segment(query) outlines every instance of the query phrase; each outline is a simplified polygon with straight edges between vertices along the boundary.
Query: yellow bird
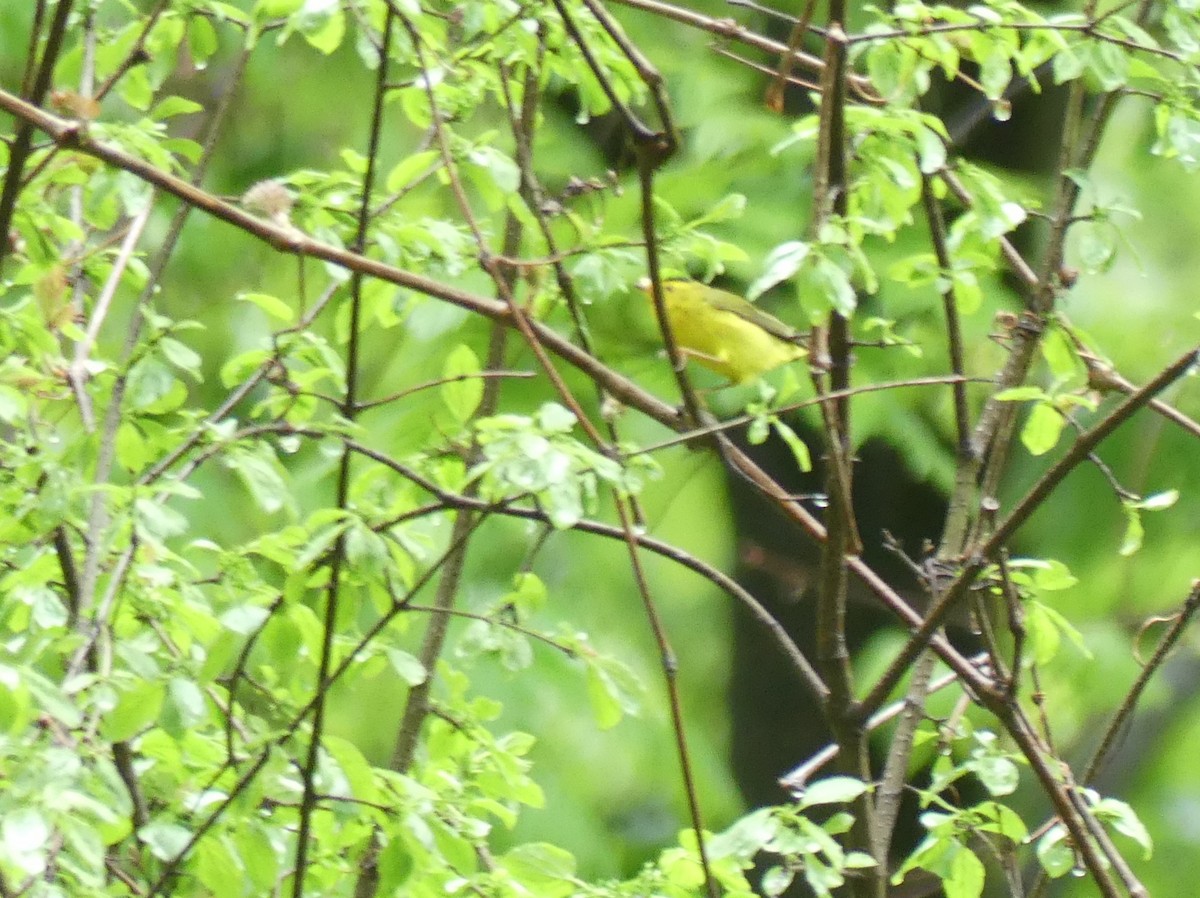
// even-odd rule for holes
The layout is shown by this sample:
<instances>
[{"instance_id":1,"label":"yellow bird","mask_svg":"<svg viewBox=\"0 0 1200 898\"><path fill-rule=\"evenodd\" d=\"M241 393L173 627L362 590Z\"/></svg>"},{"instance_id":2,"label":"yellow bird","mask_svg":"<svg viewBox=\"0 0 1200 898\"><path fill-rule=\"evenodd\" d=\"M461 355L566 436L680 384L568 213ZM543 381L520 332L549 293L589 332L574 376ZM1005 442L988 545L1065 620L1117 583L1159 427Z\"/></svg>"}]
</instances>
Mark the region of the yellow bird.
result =
<instances>
[{"instance_id":1,"label":"yellow bird","mask_svg":"<svg viewBox=\"0 0 1200 898\"><path fill-rule=\"evenodd\" d=\"M739 296L691 280L673 279L662 282L665 309L674 338L682 353L737 384L748 382L777 367L806 356L805 335ZM637 285L652 300L652 287L649 278L642 278Z\"/></svg>"}]
</instances>

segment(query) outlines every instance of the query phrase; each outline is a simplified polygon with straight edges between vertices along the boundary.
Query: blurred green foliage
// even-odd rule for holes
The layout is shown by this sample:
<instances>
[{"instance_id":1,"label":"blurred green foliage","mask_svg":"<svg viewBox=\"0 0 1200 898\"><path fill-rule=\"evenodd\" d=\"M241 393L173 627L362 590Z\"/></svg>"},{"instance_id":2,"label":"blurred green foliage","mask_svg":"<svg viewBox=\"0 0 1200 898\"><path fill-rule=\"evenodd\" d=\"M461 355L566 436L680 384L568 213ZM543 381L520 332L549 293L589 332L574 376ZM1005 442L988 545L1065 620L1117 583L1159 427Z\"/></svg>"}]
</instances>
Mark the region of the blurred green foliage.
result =
<instances>
[{"instance_id":1,"label":"blurred green foliage","mask_svg":"<svg viewBox=\"0 0 1200 898\"><path fill-rule=\"evenodd\" d=\"M601 729L581 663L535 643L519 675L500 652L450 655L476 694L499 702L491 732L531 732L536 740L523 752L546 799L498 837L496 851L544 841L573 853L580 878L633 876L687 825L657 657L622 544L564 530L544 537L530 522L489 519L467 553L462 606L484 612L503 604L528 558L547 595L520 623L533 629L587 634L587 643L625 663L643 686L637 715ZM737 289L759 278L773 249L806 233L811 213L812 141L791 141L796 118L765 111L763 75L720 54L704 32L613 4L624 29L663 75L682 138L679 151L655 182L669 263ZM1129 519L1097 470L1082 466L1018 535L1023 552L1064 562L1083 584L1054 594L1053 607L1080 629L1090 656L1067 644L1040 673L1057 742L1076 757L1137 672L1130 639L1147 616L1174 612L1196 574L1194 501L1144 515L1145 545L1132 558L1118 554ZM1194 299L1197 183L1177 162L1149 154L1156 139L1152 105L1123 104L1089 176L1088 202L1140 209L1140 218L1119 211L1073 244L1069 264L1083 269L1063 308L1129 378L1140 383L1198 341ZM324 54L296 35L266 34L255 48L204 186L232 198L264 179L283 178L298 197L293 217L310 233L346 240L368 127L374 72L362 64L370 49L352 23L349 38ZM674 403L673 380L633 281L641 272L638 178L610 119L585 109L578 90L595 100L596 85L571 86L562 74L549 78L534 150L547 191L561 197L574 179L604 186L569 202L555 229L563 244L586 250L566 263L580 290L598 357ZM166 318L200 325L171 335L199 359L185 386L189 409L215 409L238 379L225 369L233 355L268 346L280 322L246 294L280 298L290 309L314 302L332 273L316 260L299 261L214 218L192 215L162 280L156 307ZM710 828L722 830L743 812L727 762L728 600L710 583L658 558L646 565L676 655L702 805ZM316 440L290 454L201 466L188 480L187 539L235 548L300 521L333 502L337 454ZM360 380L364 397L391 394L438 378L456 346L485 358L490 326L460 310L393 285L369 286ZM446 225L458 212L442 181L406 161L430 151L412 109L389 118L379 155L381 171L406 188L404 221L389 226L399 261L481 294L492 291L466 228ZM880 285L856 313L923 352L862 347L855 377L867 382L945 373L942 310L929 283L904 284L900 266L929 247L924 228L906 226L862 241ZM1200 791L1183 752L1198 716L1191 697L1160 686L1145 702L1168 728L1127 763L1137 777L1119 780L1120 795L1142 812L1161 858L1193 855ZM721 467L712 458L677 446L658 456L665 475L645 483L642 498L648 533L728 570L736 549ZM855 403L855 437L882 437L900 448L913 475L949 489L953 476L953 414L948 391L922 390L864 396ZM1200 467L1191 437L1144 413L1103 446L1103 459L1126 488L1142 497L1173 489L1190 498L1200 490ZM346 755L386 764L406 693L402 663L334 690L329 717ZM434 388L360 415L356 439L399 457L467 424ZM470 94L460 97L473 198L497 232L515 171L492 147L507 124L493 104L472 117ZM217 28L215 51L203 64L162 47L149 63L162 68L162 90L208 107L216 103L242 49L236 30ZM969 375L991 377L1004 359L995 313L1018 309L1020 300L1002 274L980 269L980 306L963 320ZM175 709L174 735L186 731L192 698L182 676L173 688L115 698L108 739L141 732L165 703ZM506 383L504 412L535 417L553 394L541 379ZM828 306L778 286L763 300L800 327ZM1007 506L1043 471L1048 458L1017 451L1000 500ZM141 119L133 89L104 100L98 128L131 125ZM1150 890L1172 895L1186 889L1186 865L1140 865ZM0 46L24 47L32 11L15 6L0 17ZM639 446L665 439L670 431L638 415L624 415L621 437ZM1011 193L1038 209L1048 184L986 168ZM582 373L566 369L564 380L594 417L601 403ZM1185 413L1200 417L1200 397L1190 377L1166 397ZM337 345L347 325L342 312L317 319L313 337ZM180 834L164 825L143 839L162 860L178 847ZM118 325L102 331L96 357L119 358L125 332ZM175 201L166 201L151 216L146 244L162 240ZM73 46L55 79L77 84L83 56ZM0 82L8 90L19 81L16 53L0 61ZM548 301L542 318L564 332L571 326L563 306ZM173 137L199 139L190 115L165 124ZM428 548L444 538L445 526L433 524L410 534ZM269 397L263 386L236 410L247 421ZM506 367L534 371L531 353L515 347ZM98 22L121 21L123 4L99 3ZM117 321L129 317L135 284L121 291ZM464 640L474 624L464 619L451 625L451 645ZM713 17L730 14L729 6L714 1L693 5ZM414 626L396 644L415 653L421 628ZM301 590L281 564L273 587ZM1035 383L1052 391L1056 375L1043 364ZM369 621L375 612L365 599L348 613ZM533 278L516 288L521 298L541 296ZM395 81L421 77L412 60ZM759 15L737 11L754 28L766 27ZM215 557L197 568L208 576L221 565ZM428 606L433 585L412 597ZM332 373L318 387L336 394Z\"/></svg>"}]
</instances>

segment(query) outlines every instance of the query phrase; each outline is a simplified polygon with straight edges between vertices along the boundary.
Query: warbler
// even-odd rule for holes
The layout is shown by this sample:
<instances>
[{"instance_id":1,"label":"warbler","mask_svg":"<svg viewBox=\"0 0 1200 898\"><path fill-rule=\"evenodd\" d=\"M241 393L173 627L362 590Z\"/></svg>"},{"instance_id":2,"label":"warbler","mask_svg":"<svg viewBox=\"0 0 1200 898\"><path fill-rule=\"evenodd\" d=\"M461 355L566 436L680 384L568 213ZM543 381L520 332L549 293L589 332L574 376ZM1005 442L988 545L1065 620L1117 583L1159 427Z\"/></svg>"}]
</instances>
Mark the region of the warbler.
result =
<instances>
[{"instance_id":1,"label":"warbler","mask_svg":"<svg viewBox=\"0 0 1200 898\"><path fill-rule=\"evenodd\" d=\"M737 384L746 383L773 369L806 356L805 335L739 296L691 280L671 279L662 282L663 299L674 339L683 354ZM642 278L636 285L652 299L652 286L649 278Z\"/></svg>"}]
</instances>

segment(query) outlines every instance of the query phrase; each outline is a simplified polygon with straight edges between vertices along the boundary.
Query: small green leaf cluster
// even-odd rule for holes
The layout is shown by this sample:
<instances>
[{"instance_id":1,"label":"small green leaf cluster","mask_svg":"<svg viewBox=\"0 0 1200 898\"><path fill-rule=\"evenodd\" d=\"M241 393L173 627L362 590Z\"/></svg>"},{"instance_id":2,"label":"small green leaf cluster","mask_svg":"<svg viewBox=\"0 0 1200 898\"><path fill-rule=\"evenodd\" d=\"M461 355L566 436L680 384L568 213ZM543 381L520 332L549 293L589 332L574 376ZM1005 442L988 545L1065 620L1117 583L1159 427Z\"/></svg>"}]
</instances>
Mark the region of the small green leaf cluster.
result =
<instances>
[{"instance_id":1,"label":"small green leaf cluster","mask_svg":"<svg viewBox=\"0 0 1200 898\"><path fill-rule=\"evenodd\" d=\"M922 806L928 809L919 817L927 835L892 877L897 885L913 870L924 870L938 877L947 896L955 898L976 898L983 893L987 869L980 855L1011 856L1028 837L1028 829L1017 812L994 799L1014 794L1018 786L1019 768L1025 761L1021 754L1003 749L996 734L963 723L949 733L924 730L918 734L918 742L937 741L941 748L932 766L930 785L919 790ZM990 797L967 807L959 807L950 799L956 792L955 784L967 778L981 785Z\"/></svg>"},{"instance_id":2,"label":"small green leaf cluster","mask_svg":"<svg viewBox=\"0 0 1200 898\"><path fill-rule=\"evenodd\" d=\"M727 264L745 262L749 257L738 245L715 237L709 230L712 226L741 218L746 210L746 197L735 193L726 195L695 217L687 219L667 200L659 196L655 197L658 227L664 255L681 273L696 272L701 280L708 281L725 272Z\"/></svg>"},{"instance_id":3,"label":"small green leaf cluster","mask_svg":"<svg viewBox=\"0 0 1200 898\"><path fill-rule=\"evenodd\" d=\"M1148 831L1130 805L1117 799L1101 797L1094 789L1083 789L1080 794L1102 824L1141 847L1143 859L1149 859L1153 853L1153 845ZM1077 855L1062 824L1054 824L1037 842L1037 856L1045 872L1054 879L1076 871L1078 862Z\"/></svg>"},{"instance_id":4,"label":"small green leaf cluster","mask_svg":"<svg viewBox=\"0 0 1200 898\"><path fill-rule=\"evenodd\" d=\"M763 808L752 812L712 840L710 849L716 857L730 855L748 862L763 852L771 864L764 873L761 885L763 895L780 895L799 877L816 895L829 898L855 871L875 866L874 860L863 852L845 850L841 839L853 826L854 816L844 810L834 811L818 821L812 809L853 803L870 788L852 777L834 776L811 783L796 795L796 803L774 808Z\"/></svg>"},{"instance_id":5,"label":"small green leaf cluster","mask_svg":"<svg viewBox=\"0 0 1200 898\"><path fill-rule=\"evenodd\" d=\"M637 495L647 479L658 475L658 467L654 461L643 455L633 455L625 465L590 448L570 436L576 422L574 415L558 403L546 403L534 416L505 414L479 420L476 424L476 434L482 458L470 471L470 477L479 481L483 496L495 502L506 502L532 497L554 527L562 529L576 525L588 511L595 510L602 484L622 495Z\"/></svg>"}]
</instances>

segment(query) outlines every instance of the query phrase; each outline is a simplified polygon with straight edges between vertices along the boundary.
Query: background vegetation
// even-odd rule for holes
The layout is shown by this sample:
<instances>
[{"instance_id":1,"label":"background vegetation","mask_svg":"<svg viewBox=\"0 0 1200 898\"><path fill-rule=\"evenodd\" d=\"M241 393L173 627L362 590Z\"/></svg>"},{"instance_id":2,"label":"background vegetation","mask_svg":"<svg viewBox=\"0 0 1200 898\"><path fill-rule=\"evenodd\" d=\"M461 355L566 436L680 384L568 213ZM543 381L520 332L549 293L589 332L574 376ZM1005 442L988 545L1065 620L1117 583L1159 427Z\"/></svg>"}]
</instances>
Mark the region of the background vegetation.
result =
<instances>
[{"instance_id":1,"label":"background vegetation","mask_svg":"<svg viewBox=\"0 0 1200 898\"><path fill-rule=\"evenodd\" d=\"M1185 626L1196 602L1195 310L1198 13L1188 3L901 5L873 12L814 2L775 15L753 4L251 0L35 1L0 13L2 308L0 315L0 621L0 894L659 895L777 892L794 880L811 892L994 894L1184 894L1197 841L1195 640ZM730 717L733 610L749 601L720 571L760 575L786 595L797 565L813 583L795 639L828 637L770 689L824 695L800 726L843 749L804 789L778 790L779 813L747 813L728 757L754 714L784 733L776 693ZM756 384L732 388L695 364L674 371L654 312L633 284L649 271L762 292L762 303L830 349ZM840 652L839 635L862 614L848 507L837 491L870 439L892 444L903 464L884 472L951 496L951 540L941 527L902 547L922 575L878 585L865 601L891 621ZM770 535L734 531L738 498L766 435L800 434L820 472L801 502L757 486L785 514ZM862 715L906 694L931 638L940 660L911 752L900 725L864 733ZM922 579L945 603L954 645L904 611ZM814 392L921 379L929 382L812 406ZM906 783L900 833L889 852L884 799ZM866 559L888 558L880 528L859 527ZM1103 432L1128 401L1131 419L1093 446L1081 434ZM1094 772L1088 762L1106 732L1116 747ZM750 413L725 442L710 422ZM783 443L784 484L805 460ZM778 639L736 657L782 656ZM889 530L926 512L891 508ZM1135 389L1159 378L1158 409ZM787 44L808 51L781 74ZM785 80L778 113L763 96ZM818 518L836 535L821 551Z\"/></svg>"}]
</instances>

